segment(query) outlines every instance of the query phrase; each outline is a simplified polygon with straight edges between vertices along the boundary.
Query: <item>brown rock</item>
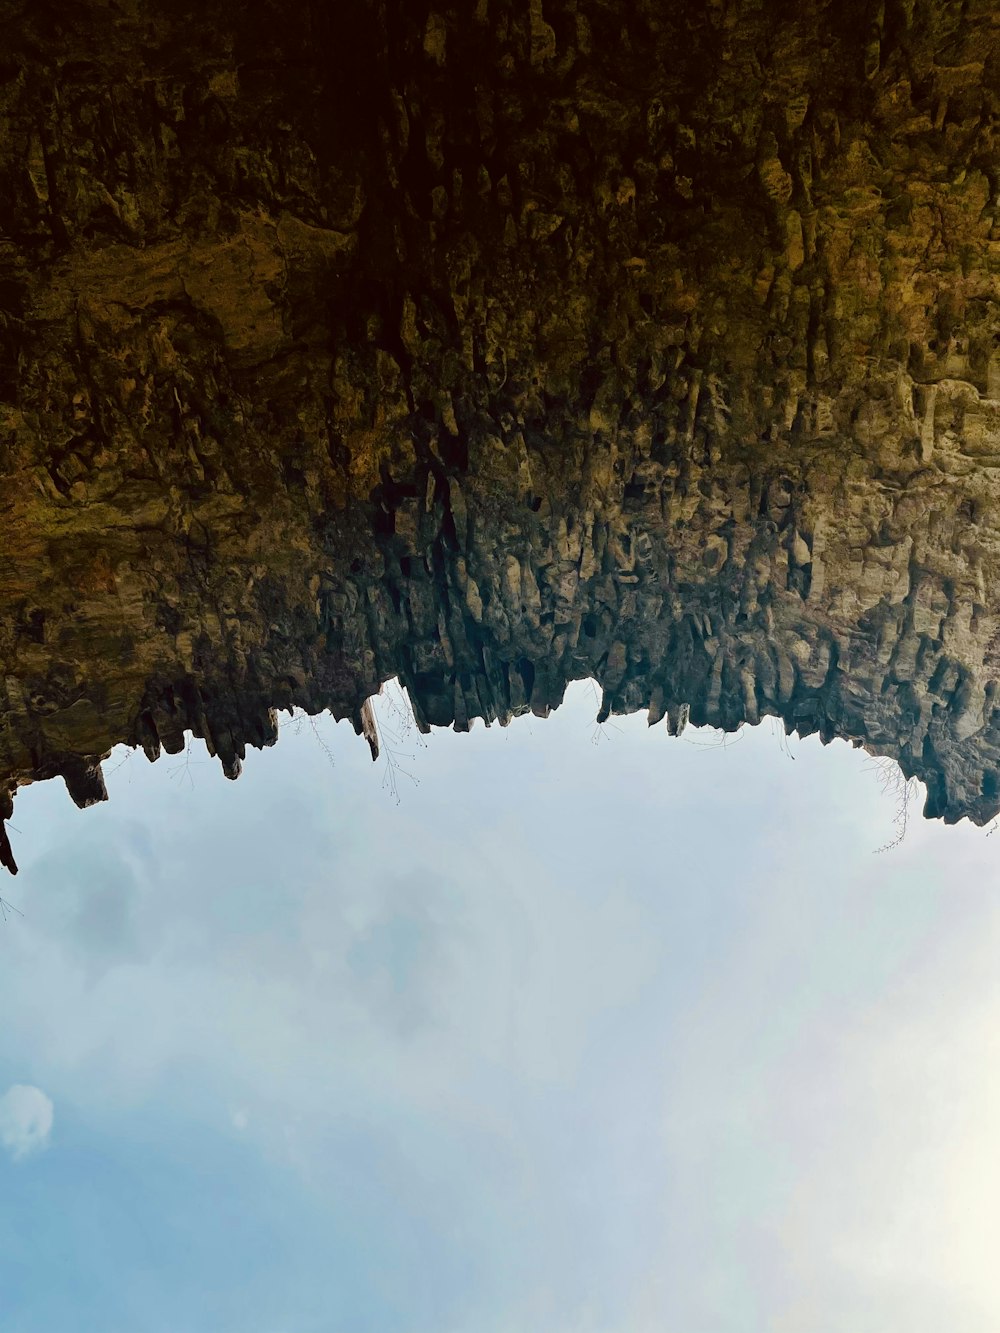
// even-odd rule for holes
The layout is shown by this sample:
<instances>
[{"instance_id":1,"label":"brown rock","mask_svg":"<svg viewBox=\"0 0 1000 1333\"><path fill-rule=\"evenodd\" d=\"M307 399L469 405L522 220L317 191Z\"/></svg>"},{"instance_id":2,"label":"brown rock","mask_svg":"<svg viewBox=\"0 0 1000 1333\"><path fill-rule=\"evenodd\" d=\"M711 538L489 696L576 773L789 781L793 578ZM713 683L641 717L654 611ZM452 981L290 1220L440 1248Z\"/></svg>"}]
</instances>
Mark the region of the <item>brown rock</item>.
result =
<instances>
[{"instance_id":1,"label":"brown rock","mask_svg":"<svg viewBox=\"0 0 1000 1333\"><path fill-rule=\"evenodd\" d=\"M136 3L122 10L84 2L0 6L12 42L0 70L0 608L0 816L19 783L61 774L81 804L103 797L98 761L118 741L176 752L193 729L235 777L246 746L274 743L274 708L330 709L374 741L366 699L398 673L424 727L547 713L573 678L596 676L609 712L647 707L677 732L686 720L729 728L766 715L891 756L928 784L927 814L987 821L999 810L1000 559L996 148L997 32L991 3L835 4L605 4L594 0L496 1L420 14L406 4Z\"/></svg>"}]
</instances>

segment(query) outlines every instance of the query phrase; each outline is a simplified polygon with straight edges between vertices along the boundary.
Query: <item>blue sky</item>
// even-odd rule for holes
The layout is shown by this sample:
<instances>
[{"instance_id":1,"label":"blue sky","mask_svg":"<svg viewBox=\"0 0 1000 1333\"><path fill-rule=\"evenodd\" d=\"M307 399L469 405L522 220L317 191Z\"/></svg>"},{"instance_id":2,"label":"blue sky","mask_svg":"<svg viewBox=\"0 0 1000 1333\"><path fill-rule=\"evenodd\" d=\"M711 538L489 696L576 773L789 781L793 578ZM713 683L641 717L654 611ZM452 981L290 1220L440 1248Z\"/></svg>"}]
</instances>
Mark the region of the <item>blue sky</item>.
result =
<instances>
[{"instance_id":1,"label":"blue sky","mask_svg":"<svg viewBox=\"0 0 1000 1333\"><path fill-rule=\"evenodd\" d=\"M900 848L875 854L894 834L895 798L863 753L781 738L769 723L723 745L712 732L672 739L634 717L595 731L593 691L580 685L550 720L399 739L398 805L353 732L326 719L289 723L276 749L251 757L235 785L194 744L190 759L113 758L109 805L79 813L56 783L22 791L14 815L21 875L2 891L21 911L0 932L0 1316L5 1333L503 1333L539 1328L551 1333L885 1333L996 1333L1000 1311L992 1240L1000 1233L1000 914L996 843L980 830L913 823Z\"/></svg>"}]
</instances>

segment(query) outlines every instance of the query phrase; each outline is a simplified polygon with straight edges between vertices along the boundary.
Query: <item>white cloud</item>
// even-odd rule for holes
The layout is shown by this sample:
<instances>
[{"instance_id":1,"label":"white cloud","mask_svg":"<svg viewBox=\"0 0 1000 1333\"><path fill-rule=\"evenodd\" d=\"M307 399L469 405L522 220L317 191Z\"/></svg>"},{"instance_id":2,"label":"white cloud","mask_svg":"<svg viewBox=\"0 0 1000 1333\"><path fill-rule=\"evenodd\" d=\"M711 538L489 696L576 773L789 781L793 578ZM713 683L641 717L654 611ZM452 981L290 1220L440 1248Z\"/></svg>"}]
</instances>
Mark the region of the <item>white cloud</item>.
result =
<instances>
[{"instance_id":1,"label":"white cloud","mask_svg":"<svg viewBox=\"0 0 1000 1333\"><path fill-rule=\"evenodd\" d=\"M562 1327L736 1329L749 1325L824 1333L864 1325L997 1333L1000 1303L989 1242L1000 1218L1000 1156L990 1130L999 1096L1000 985L994 972L1000 925L993 845L974 828L915 827L893 856L871 856L892 834L892 812L858 752L803 741L793 765L764 727L725 749L649 735L643 718L623 721L597 753L590 741L594 709L584 698L540 727L433 737L418 788L383 804L365 747L346 733L335 783L311 731L288 735L232 786L207 769L195 796L159 765L138 770L108 805L80 814L53 784L36 784L19 795L19 823L34 851L32 910L4 942L3 1007L18 1016L6 1050L95 1123L166 1105L171 1124L204 1117L283 1167L328 1199L349 1199L373 1178L371 1215L460 1256L483 1275L481 1318L452 1318L441 1278L412 1322L490 1330L561 1326L551 1301L571 1304Z\"/></svg>"},{"instance_id":2,"label":"white cloud","mask_svg":"<svg viewBox=\"0 0 1000 1333\"><path fill-rule=\"evenodd\" d=\"M30 1085L14 1084L0 1099L0 1141L16 1162L47 1146L54 1119L53 1104L50 1098L38 1088Z\"/></svg>"}]
</instances>

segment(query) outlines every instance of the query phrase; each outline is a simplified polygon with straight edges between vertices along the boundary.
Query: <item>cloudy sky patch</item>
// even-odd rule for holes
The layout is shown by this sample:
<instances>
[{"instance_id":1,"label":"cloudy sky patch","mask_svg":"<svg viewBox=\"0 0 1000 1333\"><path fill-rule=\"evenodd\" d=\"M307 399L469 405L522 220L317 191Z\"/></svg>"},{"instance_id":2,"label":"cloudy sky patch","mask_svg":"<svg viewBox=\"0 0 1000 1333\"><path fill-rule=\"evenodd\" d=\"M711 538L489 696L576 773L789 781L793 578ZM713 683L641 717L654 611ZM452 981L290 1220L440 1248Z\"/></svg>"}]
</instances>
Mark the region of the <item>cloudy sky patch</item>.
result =
<instances>
[{"instance_id":1,"label":"cloudy sky patch","mask_svg":"<svg viewBox=\"0 0 1000 1333\"><path fill-rule=\"evenodd\" d=\"M106 1333L269 1333L283 1325L305 1333L498 1333L531 1326L559 1333L758 1333L906 1327L909 1333L996 1333L1000 1309L989 1239L1000 1231L1000 1167L993 1128L1000 1105L997 846L979 830L914 824L902 848L881 856L896 813L865 756L844 745L785 744L765 725L722 747L712 735L672 741L641 718L622 720L594 745L594 698L582 686L550 720L429 738L396 805L350 729L319 720L325 748L295 724L232 785L210 764L191 766L194 788L136 756L111 776L111 803L80 813L54 783L18 795L20 917L0 932L0 1000L8 1017L0 1084L36 1081L60 1104L60 1153L43 1158L44 1188L24 1189L16 1171L0 1206L0 1279L18 1333L99 1326ZM4 1254L20 1243L20 1268L4 1271Z\"/></svg>"},{"instance_id":2,"label":"cloudy sky patch","mask_svg":"<svg viewBox=\"0 0 1000 1333\"><path fill-rule=\"evenodd\" d=\"M19 1161L46 1147L53 1127L54 1111L52 1102L48 1096L38 1088L30 1085L12 1084L0 1098L0 1142L14 1161Z\"/></svg>"}]
</instances>

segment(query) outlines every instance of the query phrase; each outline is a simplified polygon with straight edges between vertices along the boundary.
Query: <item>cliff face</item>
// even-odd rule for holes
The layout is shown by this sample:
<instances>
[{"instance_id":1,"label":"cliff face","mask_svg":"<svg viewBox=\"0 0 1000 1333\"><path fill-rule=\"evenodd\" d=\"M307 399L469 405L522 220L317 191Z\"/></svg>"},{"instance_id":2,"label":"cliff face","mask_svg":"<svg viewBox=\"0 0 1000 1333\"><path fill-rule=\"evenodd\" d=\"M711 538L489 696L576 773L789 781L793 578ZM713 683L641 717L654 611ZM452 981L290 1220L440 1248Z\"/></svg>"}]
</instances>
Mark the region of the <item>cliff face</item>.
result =
<instances>
[{"instance_id":1,"label":"cliff face","mask_svg":"<svg viewBox=\"0 0 1000 1333\"><path fill-rule=\"evenodd\" d=\"M116 741L177 751L190 727L236 776L245 746L274 743L276 708L329 709L374 737L366 700L393 674L407 685L420 725L467 725L558 705L568 680L595 675L608 712L645 708L675 731L685 718L730 729L771 713L799 732L851 738L927 782L929 815L987 821L1000 809L1000 276L997 153L1000 21L991 0L888 0L883 4L538 0L297 6L34 0L0 9L14 42L0 69L0 816L20 783L60 774L81 805L105 795L98 763Z\"/></svg>"}]
</instances>

